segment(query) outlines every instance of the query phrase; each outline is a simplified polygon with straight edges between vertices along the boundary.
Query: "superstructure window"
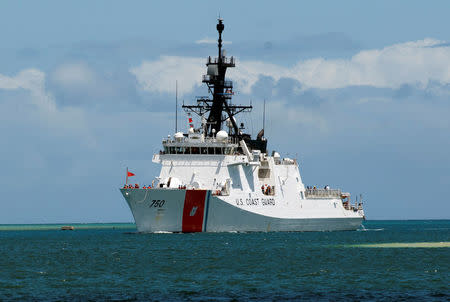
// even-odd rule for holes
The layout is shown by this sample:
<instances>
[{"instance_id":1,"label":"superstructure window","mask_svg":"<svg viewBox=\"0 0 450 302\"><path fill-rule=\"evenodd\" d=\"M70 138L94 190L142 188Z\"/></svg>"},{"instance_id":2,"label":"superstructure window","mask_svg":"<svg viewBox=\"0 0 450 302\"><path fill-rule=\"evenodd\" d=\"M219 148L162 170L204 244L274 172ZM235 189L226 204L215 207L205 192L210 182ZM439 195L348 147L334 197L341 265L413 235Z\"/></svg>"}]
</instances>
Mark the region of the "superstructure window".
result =
<instances>
[{"instance_id":1,"label":"superstructure window","mask_svg":"<svg viewBox=\"0 0 450 302\"><path fill-rule=\"evenodd\" d=\"M208 155L206 154L213 155L228 155L233 154L234 148L230 147L200 147L178 146L163 146L164 150L163 148L165 154L201 154Z\"/></svg>"},{"instance_id":2,"label":"superstructure window","mask_svg":"<svg viewBox=\"0 0 450 302\"><path fill-rule=\"evenodd\" d=\"M185 148L183 147L175 147L176 149L176 154L184 154L185 150Z\"/></svg>"},{"instance_id":3,"label":"superstructure window","mask_svg":"<svg viewBox=\"0 0 450 302\"><path fill-rule=\"evenodd\" d=\"M258 171L258 175L259 179L271 178L270 177L270 169L260 168Z\"/></svg>"}]
</instances>

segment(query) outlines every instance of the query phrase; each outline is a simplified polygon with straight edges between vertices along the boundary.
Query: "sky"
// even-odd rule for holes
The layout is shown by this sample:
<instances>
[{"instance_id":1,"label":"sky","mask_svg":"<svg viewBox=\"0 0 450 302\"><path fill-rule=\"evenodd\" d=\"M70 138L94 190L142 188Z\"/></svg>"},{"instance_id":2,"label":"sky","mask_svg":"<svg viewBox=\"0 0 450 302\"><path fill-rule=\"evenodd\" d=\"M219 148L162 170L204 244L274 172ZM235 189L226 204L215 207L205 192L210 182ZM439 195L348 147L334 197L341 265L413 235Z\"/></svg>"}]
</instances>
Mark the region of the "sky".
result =
<instances>
[{"instance_id":1,"label":"sky","mask_svg":"<svg viewBox=\"0 0 450 302\"><path fill-rule=\"evenodd\" d=\"M262 128L263 103L266 99L266 135L269 149L299 160L301 174L305 185L330 186L357 195L362 194L368 219L450 219L450 25L448 1L225 1L27 1L0 1L0 163L3 171L0 175L0 224L19 223L129 222L134 220L118 189L124 184L126 167L135 173L134 182L148 185L159 172L159 167L151 162L152 154L160 150L162 138L174 134L175 84L178 80L179 102L193 103L196 96L208 95L201 81L206 57L216 55L216 25L219 14L224 20L224 48L237 59L237 66L227 74L235 86L235 104L253 104L253 113L240 115L248 131L255 134ZM180 108L178 125L185 126L185 118Z\"/></svg>"}]
</instances>

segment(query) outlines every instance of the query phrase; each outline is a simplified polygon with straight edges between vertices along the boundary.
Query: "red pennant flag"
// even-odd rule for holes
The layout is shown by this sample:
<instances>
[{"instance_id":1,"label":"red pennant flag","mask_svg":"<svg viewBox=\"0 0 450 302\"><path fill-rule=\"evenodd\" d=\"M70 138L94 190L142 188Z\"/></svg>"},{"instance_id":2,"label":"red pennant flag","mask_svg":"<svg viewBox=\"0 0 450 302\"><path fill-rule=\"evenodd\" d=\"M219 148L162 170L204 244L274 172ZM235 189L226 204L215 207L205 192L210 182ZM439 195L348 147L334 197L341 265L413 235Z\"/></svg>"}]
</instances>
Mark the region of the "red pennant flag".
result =
<instances>
[{"instance_id":1,"label":"red pennant flag","mask_svg":"<svg viewBox=\"0 0 450 302\"><path fill-rule=\"evenodd\" d=\"M128 177L133 176L135 176L135 174L131 172L127 172L128 174L127 175Z\"/></svg>"},{"instance_id":2,"label":"red pennant flag","mask_svg":"<svg viewBox=\"0 0 450 302\"><path fill-rule=\"evenodd\" d=\"M193 121L193 119L191 118L189 118L189 123L192 123Z\"/></svg>"}]
</instances>

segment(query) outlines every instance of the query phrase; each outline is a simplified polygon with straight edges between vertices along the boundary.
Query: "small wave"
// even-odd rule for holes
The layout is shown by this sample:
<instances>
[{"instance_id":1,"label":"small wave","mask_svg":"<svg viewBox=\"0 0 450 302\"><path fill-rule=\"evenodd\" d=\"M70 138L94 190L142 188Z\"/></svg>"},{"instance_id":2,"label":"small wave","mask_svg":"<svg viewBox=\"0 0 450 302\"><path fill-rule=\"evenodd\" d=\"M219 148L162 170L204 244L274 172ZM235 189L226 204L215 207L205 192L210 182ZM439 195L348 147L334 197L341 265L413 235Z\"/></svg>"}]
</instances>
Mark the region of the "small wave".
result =
<instances>
[{"instance_id":1,"label":"small wave","mask_svg":"<svg viewBox=\"0 0 450 302\"><path fill-rule=\"evenodd\" d=\"M154 234L172 234L175 232L163 231L158 231L154 232Z\"/></svg>"},{"instance_id":2,"label":"small wave","mask_svg":"<svg viewBox=\"0 0 450 302\"><path fill-rule=\"evenodd\" d=\"M417 242L409 243L395 242L393 243L376 243L366 244L348 245L350 247L375 248L446 248L450 247L450 242Z\"/></svg>"},{"instance_id":3,"label":"small wave","mask_svg":"<svg viewBox=\"0 0 450 302\"><path fill-rule=\"evenodd\" d=\"M363 229L357 229L357 231L384 231L384 228L371 229L367 229L365 228Z\"/></svg>"}]
</instances>

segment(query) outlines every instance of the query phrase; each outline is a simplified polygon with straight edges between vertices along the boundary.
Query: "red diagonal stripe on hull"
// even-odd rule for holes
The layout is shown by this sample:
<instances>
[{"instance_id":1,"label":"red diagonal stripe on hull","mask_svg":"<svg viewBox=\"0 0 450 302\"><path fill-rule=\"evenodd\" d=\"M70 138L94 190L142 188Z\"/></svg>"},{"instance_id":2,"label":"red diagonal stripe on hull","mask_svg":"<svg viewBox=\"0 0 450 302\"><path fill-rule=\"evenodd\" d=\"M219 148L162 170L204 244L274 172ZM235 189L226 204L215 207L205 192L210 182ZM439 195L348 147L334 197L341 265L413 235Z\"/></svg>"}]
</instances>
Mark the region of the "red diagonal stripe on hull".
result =
<instances>
[{"instance_id":1,"label":"red diagonal stripe on hull","mask_svg":"<svg viewBox=\"0 0 450 302\"><path fill-rule=\"evenodd\" d=\"M206 190L187 190L186 192L184 206L183 210L182 227L182 232L201 232L202 230L204 211L205 204Z\"/></svg>"}]
</instances>

